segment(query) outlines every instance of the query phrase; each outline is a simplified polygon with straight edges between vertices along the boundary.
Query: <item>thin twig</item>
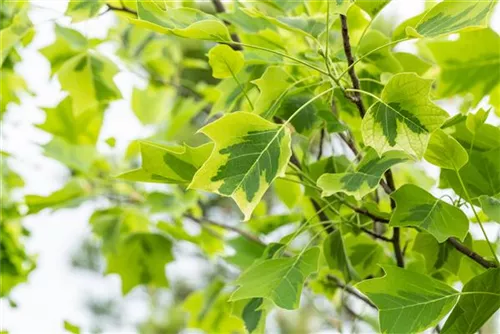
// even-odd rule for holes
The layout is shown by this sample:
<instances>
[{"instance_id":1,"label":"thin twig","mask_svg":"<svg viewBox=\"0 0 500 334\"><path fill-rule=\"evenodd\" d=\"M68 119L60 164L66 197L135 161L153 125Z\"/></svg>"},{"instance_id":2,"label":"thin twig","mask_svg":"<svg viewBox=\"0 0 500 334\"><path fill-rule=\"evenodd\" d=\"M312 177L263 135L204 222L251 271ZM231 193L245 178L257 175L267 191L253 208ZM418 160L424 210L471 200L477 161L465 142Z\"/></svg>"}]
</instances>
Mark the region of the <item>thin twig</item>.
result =
<instances>
[{"instance_id":1,"label":"thin twig","mask_svg":"<svg viewBox=\"0 0 500 334\"><path fill-rule=\"evenodd\" d=\"M113 5L107 4L108 9L106 12L110 10L113 11L123 12L128 13L133 15L137 15L137 12L127 7L118 7Z\"/></svg>"},{"instance_id":2,"label":"thin twig","mask_svg":"<svg viewBox=\"0 0 500 334\"><path fill-rule=\"evenodd\" d=\"M334 275L328 274L327 279L334 281L336 285L342 289L360 300L364 302L371 307L375 309L376 309L376 307L371 301L356 290L352 287L344 283L338 278Z\"/></svg>"},{"instance_id":3,"label":"thin twig","mask_svg":"<svg viewBox=\"0 0 500 334\"><path fill-rule=\"evenodd\" d=\"M361 231L362 231L374 237L374 238L382 240L388 242L392 242L392 239L371 231L371 230L368 229L363 227L360 227Z\"/></svg>"},{"instance_id":4,"label":"thin twig","mask_svg":"<svg viewBox=\"0 0 500 334\"><path fill-rule=\"evenodd\" d=\"M256 236L250 233L233 226L222 223L216 222L206 218L199 219L191 215L187 214L186 213L185 217L195 222L200 225L204 223L237 233L238 234L247 239L263 246L267 246L267 244L265 243Z\"/></svg>"},{"instance_id":5,"label":"thin twig","mask_svg":"<svg viewBox=\"0 0 500 334\"><path fill-rule=\"evenodd\" d=\"M341 22L342 28L342 33L344 50L348 63L349 69L349 73L354 89L360 89L360 83L358 78L355 72L354 66L352 66L354 63L354 58L352 52L352 48L350 42L349 32L347 23L347 19L345 15L340 15ZM359 92L354 92L352 101L356 104L361 117L363 118L366 113L366 111L362 102L361 96Z\"/></svg>"}]
</instances>

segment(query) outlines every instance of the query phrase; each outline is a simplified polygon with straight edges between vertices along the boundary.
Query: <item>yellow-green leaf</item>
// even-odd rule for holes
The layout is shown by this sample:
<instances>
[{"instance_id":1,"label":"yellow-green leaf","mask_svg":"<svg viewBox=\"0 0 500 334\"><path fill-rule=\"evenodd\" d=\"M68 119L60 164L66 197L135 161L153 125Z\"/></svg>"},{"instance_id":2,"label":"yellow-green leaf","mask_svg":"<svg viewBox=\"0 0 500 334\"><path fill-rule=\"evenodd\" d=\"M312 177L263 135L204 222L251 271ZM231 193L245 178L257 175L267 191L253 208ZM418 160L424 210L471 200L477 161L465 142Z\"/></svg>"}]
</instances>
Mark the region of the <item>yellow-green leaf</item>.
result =
<instances>
[{"instance_id":1,"label":"yellow-green leaf","mask_svg":"<svg viewBox=\"0 0 500 334\"><path fill-rule=\"evenodd\" d=\"M431 81L424 79L412 73L401 73L393 76L389 81L382 92L380 101L372 105L363 119L362 124L362 133L365 144L374 148L379 155L391 150L402 150L416 157L421 158L426 150L430 135L433 131L437 129L446 121L448 114L442 109L429 100L429 94L431 87Z\"/></svg>"},{"instance_id":2,"label":"yellow-green leaf","mask_svg":"<svg viewBox=\"0 0 500 334\"><path fill-rule=\"evenodd\" d=\"M208 54L209 62L213 72L213 77L221 79L233 77L240 72L243 67L245 63L244 57L242 52L233 50L230 46L226 45L217 45L210 50Z\"/></svg>"},{"instance_id":3,"label":"yellow-green leaf","mask_svg":"<svg viewBox=\"0 0 500 334\"><path fill-rule=\"evenodd\" d=\"M195 175L189 187L217 193L224 196L232 197L243 212L246 220L250 218L251 214L274 179L284 175L287 163L291 155L290 144L290 133L288 128L270 122L255 114L244 112L238 112L226 115L204 127L200 131L209 137L214 143L215 147L211 155Z\"/></svg>"}]
</instances>

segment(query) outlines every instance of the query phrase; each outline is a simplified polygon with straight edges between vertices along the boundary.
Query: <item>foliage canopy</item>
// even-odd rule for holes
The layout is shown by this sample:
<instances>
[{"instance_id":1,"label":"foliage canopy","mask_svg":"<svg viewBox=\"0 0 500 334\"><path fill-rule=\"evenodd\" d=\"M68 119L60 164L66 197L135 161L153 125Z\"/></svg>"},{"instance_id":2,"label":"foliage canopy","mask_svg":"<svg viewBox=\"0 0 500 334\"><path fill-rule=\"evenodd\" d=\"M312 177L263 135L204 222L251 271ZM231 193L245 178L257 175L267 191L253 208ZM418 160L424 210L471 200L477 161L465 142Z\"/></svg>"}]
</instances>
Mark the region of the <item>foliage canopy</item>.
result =
<instances>
[{"instance_id":1,"label":"foliage canopy","mask_svg":"<svg viewBox=\"0 0 500 334\"><path fill-rule=\"evenodd\" d=\"M343 0L219 2L139 0L135 1L70 0L65 13L73 22L66 26L54 24L55 41L39 50L51 66L51 76L66 94L56 106L40 106L46 120L36 126L52 136L42 147L44 155L63 164L71 172L64 187L48 195L13 196L25 183L8 163L19 158L14 152L2 152L1 297L9 298L13 288L29 280L29 275L36 267L36 257L24 249L28 233L21 220L40 211L72 208L91 201L106 203L89 218L93 237L106 264L103 275L119 274L123 295L143 285L152 291L177 288L166 274L166 266L182 259L182 244L193 244L205 262L226 268L205 279L203 289L177 300L187 318L174 329L197 328L209 333L265 333L267 317L272 310L300 308L307 296L327 299L331 305L342 306L375 332L414 333L441 325L443 333L475 333L500 307L500 273L496 236L489 234L483 225L500 223L500 128L494 125L500 115L500 36L488 26L496 1L445 1L429 5L422 13L395 26L379 22L392 1ZM37 32L37 24L30 22L30 2L1 0L1 87L0 118L7 119L12 107L28 89L16 66ZM115 149L116 138L101 138L102 122L112 102L129 100L132 112L153 135L130 142L125 152ZM115 24L104 39L88 38L71 25L91 21L103 15L113 15ZM146 83L125 97L115 78L121 72L132 73ZM354 299L369 307L367 312L353 311ZM430 164L441 171L437 181L427 174ZM114 45L113 55L102 50L106 44ZM64 328L77 333L78 327L66 322ZM369 317L378 311L378 321Z\"/></svg>"}]
</instances>

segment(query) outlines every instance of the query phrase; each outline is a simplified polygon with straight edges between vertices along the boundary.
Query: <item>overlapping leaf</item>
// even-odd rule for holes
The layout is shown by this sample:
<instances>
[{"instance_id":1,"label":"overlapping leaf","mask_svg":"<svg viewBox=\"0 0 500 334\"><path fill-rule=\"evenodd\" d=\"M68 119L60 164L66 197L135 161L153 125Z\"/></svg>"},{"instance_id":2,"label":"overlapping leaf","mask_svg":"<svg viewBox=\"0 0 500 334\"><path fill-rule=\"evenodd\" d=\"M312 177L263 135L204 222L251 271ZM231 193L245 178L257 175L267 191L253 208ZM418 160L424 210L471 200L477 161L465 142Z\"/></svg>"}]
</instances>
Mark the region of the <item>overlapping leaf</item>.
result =
<instances>
[{"instance_id":1,"label":"overlapping leaf","mask_svg":"<svg viewBox=\"0 0 500 334\"><path fill-rule=\"evenodd\" d=\"M428 328L437 325L440 319L446 315L454 306L460 293L442 282L425 275L385 264L383 268L386 274L384 277L369 280L359 283L355 286L368 297L377 307L379 311L380 331L386 333L408 333L421 332Z\"/></svg>"},{"instance_id":2,"label":"overlapping leaf","mask_svg":"<svg viewBox=\"0 0 500 334\"><path fill-rule=\"evenodd\" d=\"M454 236L463 240L467 234L469 226L469 222L467 217L460 209L434 197L424 190L414 185L406 184L390 196L396 201L396 209L393 214L390 221L390 225L395 227L406 226L416 226L427 231L435 237L439 242L443 242L450 237Z\"/></svg>"},{"instance_id":3,"label":"overlapping leaf","mask_svg":"<svg viewBox=\"0 0 500 334\"><path fill-rule=\"evenodd\" d=\"M415 74L401 73L393 76L382 91L381 100L370 107L362 122L362 133L365 144L374 148L380 154L392 150L401 150L419 158L423 156L428 143L430 134L444 123L448 114L429 100L429 94L431 86L431 81L423 79Z\"/></svg>"},{"instance_id":4,"label":"overlapping leaf","mask_svg":"<svg viewBox=\"0 0 500 334\"><path fill-rule=\"evenodd\" d=\"M374 150L370 150L361 161L354 171L334 174L324 174L318 179L317 184L323 191L322 196L325 197L340 192L355 196L358 199L360 199L378 187L380 180L386 171L395 165L409 160L409 157L405 153L396 151L388 152L379 157Z\"/></svg>"},{"instance_id":5,"label":"overlapping leaf","mask_svg":"<svg viewBox=\"0 0 500 334\"><path fill-rule=\"evenodd\" d=\"M240 72L243 67L245 63L244 57L242 51L236 51L227 45L217 45L209 51L208 56L210 65L212 69L214 78L224 79L225 78L233 77Z\"/></svg>"},{"instance_id":6,"label":"overlapping leaf","mask_svg":"<svg viewBox=\"0 0 500 334\"><path fill-rule=\"evenodd\" d=\"M142 160L142 164L141 168L124 173L117 177L132 181L162 183L187 184L191 182L195 173L206 160L212 151L213 144L206 144L195 148L185 145L182 147L170 147L146 141L140 141L140 148Z\"/></svg>"},{"instance_id":7,"label":"overlapping leaf","mask_svg":"<svg viewBox=\"0 0 500 334\"><path fill-rule=\"evenodd\" d=\"M445 169L449 169L458 171L461 168L468 162L468 155L466 150L452 137L448 135L443 131L439 129L432 134L424 157L428 162Z\"/></svg>"},{"instance_id":8,"label":"overlapping leaf","mask_svg":"<svg viewBox=\"0 0 500 334\"><path fill-rule=\"evenodd\" d=\"M435 37L460 31L465 29L482 28L486 27L489 15L492 10L495 3L495 0L479 1L466 1L444 0L436 5L426 13L414 28L406 29L412 35L427 37Z\"/></svg>"},{"instance_id":9,"label":"overlapping leaf","mask_svg":"<svg viewBox=\"0 0 500 334\"><path fill-rule=\"evenodd\" d=\"M287 163L291 155L290 146L290 134L287 128L270 122L252 113L238 112L224 116L199 130L209 137L214 143L215 147L209 158L196 173L189 188L204 190L232 197L245 215L245 220L249 219L252 212L272 182L275 178L284 175Z\"/></svg>"},{"instance_id":10,"label":"overlapping leaf","mask_svg":"<svg viewBox=\"0 0 500 334\"><path fill-rule=\"evenodd\" d=\"M142 284L157 287L164 287L168 286L165 270L165 265L169 262L173 260L172 251L172 242L166 237L160 234L144 233L134 233L121 241L117 247L116 252L108 254L107 258L108 264L106 273L116 273L120 275L122 282L122 290L123 294L127 294L136 286Z\"/></svg>"},{"instance_id":11,"label":"overlapping leaf","mask_svg":"<svg viewBox=\"0 0 500 334\"><path fill-rule=\"evenodd\" d=\"M298 307L303 284L309 275L317 271L318 266L319 248L314 247L308 250L302 254L291 258L282 258L265 260L251 267L238 278L235 283L240 286L232 295L230 299L231 301L260 297L272 300L278 306L287 309L294 309Z\"/></svg>"},{"instance_id":12,"label":"overlapping leaf","mask_svg":"<svg viewBox=\"0 0 500 334\"><path fill-rule=\"evenodd\" d=\"M437 94L442 97L447 97L455 95L473 94L473 104L476 104L486 96L493 95L500 81L500 74L498 70L500 63L500 37L496 32L490 29L479 30L461 33L457 40L449 41L434 41L427 43L430 50L440 69L440 73L437 85ZM479 5L487 2L478 2Z\"/></svg>"},{"instance_id":13,"label":"overlapping leaf","mask_svg":"<svg viewBox=\"0 0 500 334\"><path fill-rule=\"evenodd\" d=\"M228 30L224 23L216 17L196 9L182 7L178 8L166 7L164 9L160 8L156 2L147 0L146 1L138 0L137 3L138 19L131 19L131 21L139 26L162 33L175 35L180 37L204 40L221 41L231 41Z\"/></svg>"},{"instance_id":14,"label":"overlapping leaf","mask_svg":"<svg viewBox=\"0 0 500 334\"><path fill-rule=\"evenodd\" d=\"M500 268L492 268L484 273L475 277L466 284L462 290L463 295L460 298L457 304L444 325L441 332L450 334L455 333L472 334L477 332L481 327L500 307Z\"/></svg>"}]
</instances>

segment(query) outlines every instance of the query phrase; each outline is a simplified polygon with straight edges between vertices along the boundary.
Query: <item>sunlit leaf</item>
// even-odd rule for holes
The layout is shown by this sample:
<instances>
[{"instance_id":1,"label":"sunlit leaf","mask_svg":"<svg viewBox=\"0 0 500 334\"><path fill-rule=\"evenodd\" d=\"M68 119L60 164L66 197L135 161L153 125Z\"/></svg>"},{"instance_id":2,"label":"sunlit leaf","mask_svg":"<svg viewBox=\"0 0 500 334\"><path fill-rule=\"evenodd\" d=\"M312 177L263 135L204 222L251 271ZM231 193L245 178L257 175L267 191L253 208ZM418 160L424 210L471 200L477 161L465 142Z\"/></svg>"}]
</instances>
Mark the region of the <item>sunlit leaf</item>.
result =
<instances>
[{"instance_id":1,"label":"sunlit leaf","mask_svg":"<svg viewBox=\"0 0 500 334\"><path fill-rule=\"evenodd\" d=\"M442 282L428 276L385 264L384 269L386 275L381 278L372 279L358 283L356 287L375 303L379 311L380 327L381 332L388 333L410 333L423 331L438 324L439 320L447 314L453 307L458 299L459 292Z\"/></svg>"},{"instance_id":2,"label":"sunlit leaf","mask_svg":"<svg viewBox=\"0 0 500 334\"><path fill-rule=\"evenodd\" d=\"M117 177L131 181L146 182L184 184L190 183L196 172L205 161L212 151L213 144L206 144L195 148L185 145L182 147L172 147L145 141L140 141L140 149L142 161L142 165L140 169L133 170L119 175Z\"/></svg>"},{"instance_id":3,"label":"sunlit leaf","mask_svg":"<svg viewBox=\"0 0 500 334\"><path fill-rule=\"evenodd\" d=\"M230 300L236 300L260 297L272 300L278 306L287 309L296 309L299 305L300 297L303 285L308 276L317 271L318 266L319 248L314 247L308 250L302 254L291 258L282 258L266 260L252 267L241 275L234 283L240 286L231 296Z\"/></svg>"},{"instance_id":4,"label":"sunlit leaf","mask_svg":"<svg viewBox=\"0 0 500 334\"><path fill-rule=\"evenodd\" d=\"M118 69L116 65L108 59L91 51L78 55L65 62L59 69L57 73L60 82L63 89L69 92L73 100L73 108L75 113L79 114L90 108L94 108L99 106L121 98L121 94L112 78L118 73Z\"/></svg>"},{"instance_id":5,"label":"sunlit leaf","mask_svg":"<svg viewBox=\"0 0 500 334\"><path fill-rule=\"evenodd\" d=\"M154 1L142 1L137 0L138 19L131 19L131 21L139 26L153 30L161 33L172 34L181 37L204 40L225 41L232 41L227 28L223 22L214 16L205 13L197 9L180 7L180 8L165 7L165 9L160 8Z\"/></svg>"},{"instance_id":6,"label":"sunlit leaf","mask_svg":"<svg viewBox=\"0 0 500 334\"><path fill-rule=\"evenodd\" d=\"M494 94L494 90L500 81L500 74L498 70L500 63L500 37L496 32L490 29L481 30L461 33L457 40L449 41L434 41L426 43L440 68L440 75L437 82L437 92L440 97L447 97L455 95L473 94L473 104L475 105L486 96ZM477 2L478 6L488 2Z\"/></svg>"},{"instance_id":7,"label":"sunlit leaf","mask_svg":"<svg viewBox=\"0 0 500 334\"><path fill-rule=\"evenodd\" d=\"M426 152L424 156L427 161L435 165L445 169L458 170L468 163L468 155L466 150L452 137L448 135L442 130L436 130L431 136Z\"/></svg>"},{"instance_id":8,"label":"sunlit leaf","mask_svg":"<svg viewBox=\"0 0 500 334\"><path fill-rule=\"evenodd\" d=\"M414 28L407 29L411 35L417 35L425 37L435 37L441 35L457 32L465 29L480 28L486 27L489 14L493 7L496 1L466 1L444 0L436 5L426 13Z\"/></svg>"},{"instance_id":9,"label":"sunlit leaf","mask_svg":"<svg viewBox=\"0 0 500 334\"><path fill-rule=\"evenodd\" d=\"M464 239L468 231L469 223L467 216L458 208L434 197L424 190L414 185L404 185L390 196L396 201L396 209L391 218L390 223L391 226L415 226L425 230L434 236L439 242L443 242L450 237L454 236L462 240Z\"/></svg>"},{"instance_id":10,"label":"sunlit leaf","mask_svg":"<svg viewBox=\"0 0 500 334\"><path fill-rule=\"evenodd\" d=\"M209 63L212 69L213 73L212 72L213 77L221 79L226 78L233 77L240 72L243 67L245 63L244 57L242 51L236 51L227 45L218 45L213 48L208 52Z\"/></svg>"},{"instance_id":11,"label":"sunlit leaf","mask_svg":"<svg viewBox=\"0 0 500 334\"><path fill-rule=\"evenodd\" d=\"M275 178L284 175L287 163L290 157L290 136L288 128L270 122L254 114L243 112L237 112L225 116L199 130L209 137L215 144L214 150L208 159L196 173L189 187L195 189L199 189L217 193L224 196L229 196L233 198L244 214L245 220L249 219L253 210L260 201L265 192Z\"/></svg>"},{"instance_id":12,"label":"sunlit leaf","mask_svg":"<svg viewBox=\"0 0 500 334\"><path fill-rule=\"evenodd\" d=\"M168 285L165 270L165 265L173 260L172 251L172 242L166 237L160 234L140 233L134 233L121 241L117 247L116 252L108 254L107 259L108 263L107 268L107 274L115 273L120 275L122 282L122 293L126 294L138 285L145 285L157 287L167 287Z\"/></svg>"},{"instance_id":13,"label":"sunlit leaf","mask_svg":"<svg viewBox=\"0 0 500 334\"><path fill-rule=\"evenodd\" d=\"M500 307L500 269L496 268L492 268L486 272L474 278L464 285L462 292L463 293L453 311L444 325L441 332L444 333L457 333L472 334L477 332L481 327Z\"/></svg>"},{"instance_id":14,"label":"sunlit leaf","mask_svg":"<svg viewBox=\"0 0 500 334\"><path fill-rule=\"evenodd\" d=\"M370 150L359 164L354 171L347 171L343 173L329 174L324 174L318 179L317 184L323 191L322 196L326 197L339 192L342 192L360 199L372 191L377 188L381 179L386 171L395 165L409 160L409 157L404 153L395 151L385 153L380 158L374 150Z\"/></svg>"},{"instance_id":15,"label":"sunlit leaf","mask_svg":"<svg viewBox=\"0 0 500 334\"><path fill-rule=\"evenodd\" d=\"M365 144L372 147L380 154L390 150L401 150L419 158L423 156L431 133L442 125L448 116L447 113L429 100L429 93L431 86L431 81L420 78L415 74L401 73L393 76L389 81L382 92L380 101L371 106L364 118L362 124L362 133Z\"/></svg>"},{"instance_id":16,"label":"sunlit leaf","mask_svg":"<svg viewBox=\"0 0 500 334\"><path fill-rule=\"evenodd\" d=\"M65 14L72 17L72 22L78 22L83 21L96 16L105 3L105 0L69 0L68 7Z\"/></svg>"}]
</instances>

